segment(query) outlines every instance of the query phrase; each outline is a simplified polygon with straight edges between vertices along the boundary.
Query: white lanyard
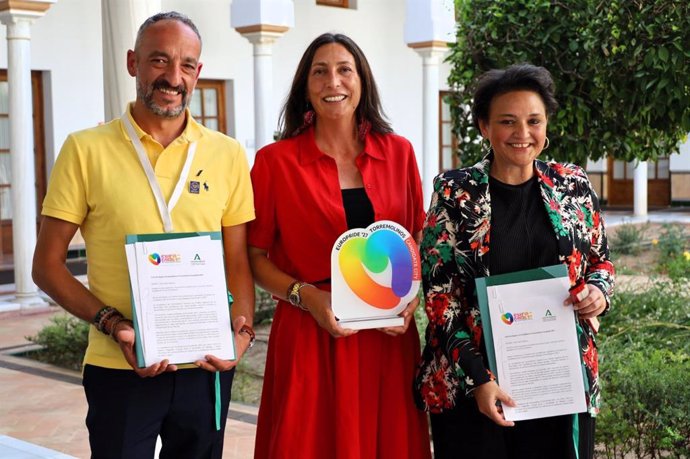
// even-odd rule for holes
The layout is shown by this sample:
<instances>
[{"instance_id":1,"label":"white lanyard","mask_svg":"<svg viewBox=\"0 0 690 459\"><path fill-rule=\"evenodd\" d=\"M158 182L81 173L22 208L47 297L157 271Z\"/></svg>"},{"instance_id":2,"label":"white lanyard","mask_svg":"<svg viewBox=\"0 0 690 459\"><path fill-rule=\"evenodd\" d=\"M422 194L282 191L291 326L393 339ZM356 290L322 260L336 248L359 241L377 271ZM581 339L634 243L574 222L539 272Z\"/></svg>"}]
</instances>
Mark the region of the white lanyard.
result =
<instances>
[{"instance_id":1,"label":"white lanyard","mask_svg":"<svg viewBox=\"0 0 690 459\"><path fill-rule=\"evenodd\" d=\"M138 156L140 162L146 175L151 189L157 204L160 216L166 233L173 232L173 227L171 213L181 195L195 155L197 142L190 142L187 149L187 156L182 170L176 185L168 203L166 204L154 171L152 166L140 139L126 113L121 118Z\"/></svg>"}]
</instances>

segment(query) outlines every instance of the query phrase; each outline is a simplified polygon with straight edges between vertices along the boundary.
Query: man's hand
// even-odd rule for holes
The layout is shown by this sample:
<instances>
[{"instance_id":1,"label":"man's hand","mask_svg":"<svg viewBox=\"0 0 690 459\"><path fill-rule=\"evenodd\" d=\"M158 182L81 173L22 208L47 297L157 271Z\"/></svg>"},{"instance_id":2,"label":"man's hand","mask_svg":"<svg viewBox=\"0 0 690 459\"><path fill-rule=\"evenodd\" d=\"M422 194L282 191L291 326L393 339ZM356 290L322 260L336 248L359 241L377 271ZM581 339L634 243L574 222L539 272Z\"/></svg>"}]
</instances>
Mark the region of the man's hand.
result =
<instances>
[{"instance_id":1,"label":"man's hand","mask_svg":"<svg viewBox=\"0 0 690 459\"><path fill-rule=\"evenodd\" d=\"M177 370L177 365L170 365L167 359L145 368L139 368L137 365L137 359L134 345L135 343L135 331L129 321L122 321L117 324L116 329L113 334L127 362L140 377L154 377L165 372L172 372Z\"/></svg>"},{"instance_id":2,"label":"man's hand","mask_svg":"<svg viewBox=\"0 0 690 459\"><path fill-rule=\"evenodd\" d=\"M516 405L512 398L505 392L501 389L495 381L490 381L477 387L474 391L474 395L479 411L497 424L505 427L514 426L514 422L505 420L501 406L496 402L500 402L511 407L515 407Z\"/></svg>"},{"instance_id":3,"label":"man's hand","mask_svg":"<svg viewBox=\"0 0 690 459\"><path fill-rule=\"evenodd\" d=\"M197 366L202 369L213 372L220 371L227 371L235 367L239 362L249 346L250 338L247 334L238 332L246 322L246 318L243 316L238 316L233 322L234 337L236 353L236 359L231 361L220 359L212 355L206 355L204 360L199 360L193 363Z\"/></svg>"},{"instance_id":4,"label":"man's hand","mask_svg":"<svg viewBox=\"0 0 690 459\"><path fill-rule=\"evenodd\" d=\"M404 318L404 322L403 326L378 328L378 330L392 336L396 336L404 334L407 330L411 321L414 317L414 313L420 302L419 296L415 297L399 315Z\"/></svg>"}]
</instances>

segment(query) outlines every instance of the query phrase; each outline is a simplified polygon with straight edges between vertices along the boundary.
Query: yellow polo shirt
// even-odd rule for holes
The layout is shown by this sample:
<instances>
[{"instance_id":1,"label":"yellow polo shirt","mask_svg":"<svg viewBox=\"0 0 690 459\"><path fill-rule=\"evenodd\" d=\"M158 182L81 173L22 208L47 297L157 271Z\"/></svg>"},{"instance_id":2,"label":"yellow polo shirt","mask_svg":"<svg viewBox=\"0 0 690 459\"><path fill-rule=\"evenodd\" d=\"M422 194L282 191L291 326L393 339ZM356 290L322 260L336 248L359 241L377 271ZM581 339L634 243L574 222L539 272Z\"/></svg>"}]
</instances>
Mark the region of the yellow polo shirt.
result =
<instances>
[{"instance_id":1,"label":"yellow polo shirt","mask_svg":"<svg viewBox=\"0 0 690 459\"><path fill-rule=\"evenodd\" d=\"M79 225L86 245L89 290L105 304L113 306L131 319L130 288L124 247L126 234L163 233L164 228L153 193L133 145L121 120L117 119L98 127L70 134L65 142L53 168L41 214ZM254 219L253 196L245 152L236 140L198 124L187 111L187 124L181 135L165 148L135 124L128 107L127 114L147 152L166 203L172 194L184 164L189 143L197 141L196 153L181 196L171 214L174 232L219 231L224 227L242 224ZM130 369L117 345L107 336L91 326L85 363L103 367Z\"/></svg>"}]
</instances>

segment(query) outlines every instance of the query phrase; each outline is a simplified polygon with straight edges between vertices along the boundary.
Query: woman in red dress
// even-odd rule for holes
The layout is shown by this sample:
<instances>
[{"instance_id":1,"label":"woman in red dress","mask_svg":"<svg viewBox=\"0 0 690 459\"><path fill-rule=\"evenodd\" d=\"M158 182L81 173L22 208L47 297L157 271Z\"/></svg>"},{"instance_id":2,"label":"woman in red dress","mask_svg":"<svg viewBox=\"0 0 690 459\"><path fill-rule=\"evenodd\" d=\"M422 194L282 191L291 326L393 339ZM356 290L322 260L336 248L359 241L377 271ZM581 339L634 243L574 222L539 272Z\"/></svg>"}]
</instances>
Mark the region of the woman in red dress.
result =
<instances>
[{"instance_id":1,"label":"woman in red dress","mask_svg":"<svg viewBox=\"0 0 690 459\"><path fill-rule=\"evenodd\" d=\"M255 458L406 458L423 459L431 457L426 416L413 405L412 383L420 351L418 334L412 315L419 301L412 301L403 313L404 326L357 331L340 327L331 309L330 280L330 253L336 238L350 228L366 227L377 220L392 220L404 226L412 235L419 235L424 219L421 184L412 145L405 139L394 134L383 116L377 89L368 63L359 47L348 37L338 34L322 34L311 43L301 59L289 95L281 114L281 140L258 151L252 173L257 217L249 229L250 260L257 283L279 299L271 331L256 439Z\"/></svg>"}]
</instances>

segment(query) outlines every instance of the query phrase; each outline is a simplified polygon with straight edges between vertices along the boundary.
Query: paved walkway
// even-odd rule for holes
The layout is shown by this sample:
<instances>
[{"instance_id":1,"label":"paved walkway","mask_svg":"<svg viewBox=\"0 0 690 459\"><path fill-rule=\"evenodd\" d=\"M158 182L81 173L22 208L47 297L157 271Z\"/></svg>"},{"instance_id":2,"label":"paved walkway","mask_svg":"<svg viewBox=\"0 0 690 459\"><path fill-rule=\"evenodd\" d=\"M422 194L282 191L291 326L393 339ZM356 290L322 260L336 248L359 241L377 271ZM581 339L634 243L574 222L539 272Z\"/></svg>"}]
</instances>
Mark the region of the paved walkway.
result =
<instances>
[{"instance_id":1,"label":"paved walkway","mask_svg":"<svg viewBox=\"0 0 690 459\"><path fill-rule=\"evenodd\" d=\"M54 314L63 313L60 308L52 307L26 315L16 313L0 313L0 458L7 459L86 458L90 456L87 431L84 422L87 408L79 373L62 369L11 355L31 344L24 337L33 335L45 325ZM232 403L225 433L224 459L245 459L253 456L257 408Z\"/></svg>"},{"instance_id":2,"label":"paved walkway","mask_svg":"<svg viewBox=\"0 0 690 459\"><path fill-rule=\"evenodd\" d=\"M666 209L659 211L651 211L645 216L635 216L629 211L604 211L604 221L606 226L614 226L626 223L643 223L647 222L656 223L679 223L690 224L690 208L688 207Z\"/></svg>"},{"instance_id":3,"label":"paved walkway","mask_svg":"<svg viewBox=\"0 0 690 459\"><path fill-rule=\"evenodd\" d=\"M55 313L61 313L61 308L51 307L35 311L31 314L20 314L16 312L0 312L0 459L89 458L88 435L84 424L86 405L79 373L65 370L12 355L30 344L24 337L33 335L43 327ZM224 459L243 459L252 458L257 408L232 403L225 435ZM690 223L690 208L651 212L646 218L633 217L630 212L612 211L603 213L607 227L630 222L667 222ZM13 285L0 286L0 294L13 291Z\"/></svg>"}]
</instances>

